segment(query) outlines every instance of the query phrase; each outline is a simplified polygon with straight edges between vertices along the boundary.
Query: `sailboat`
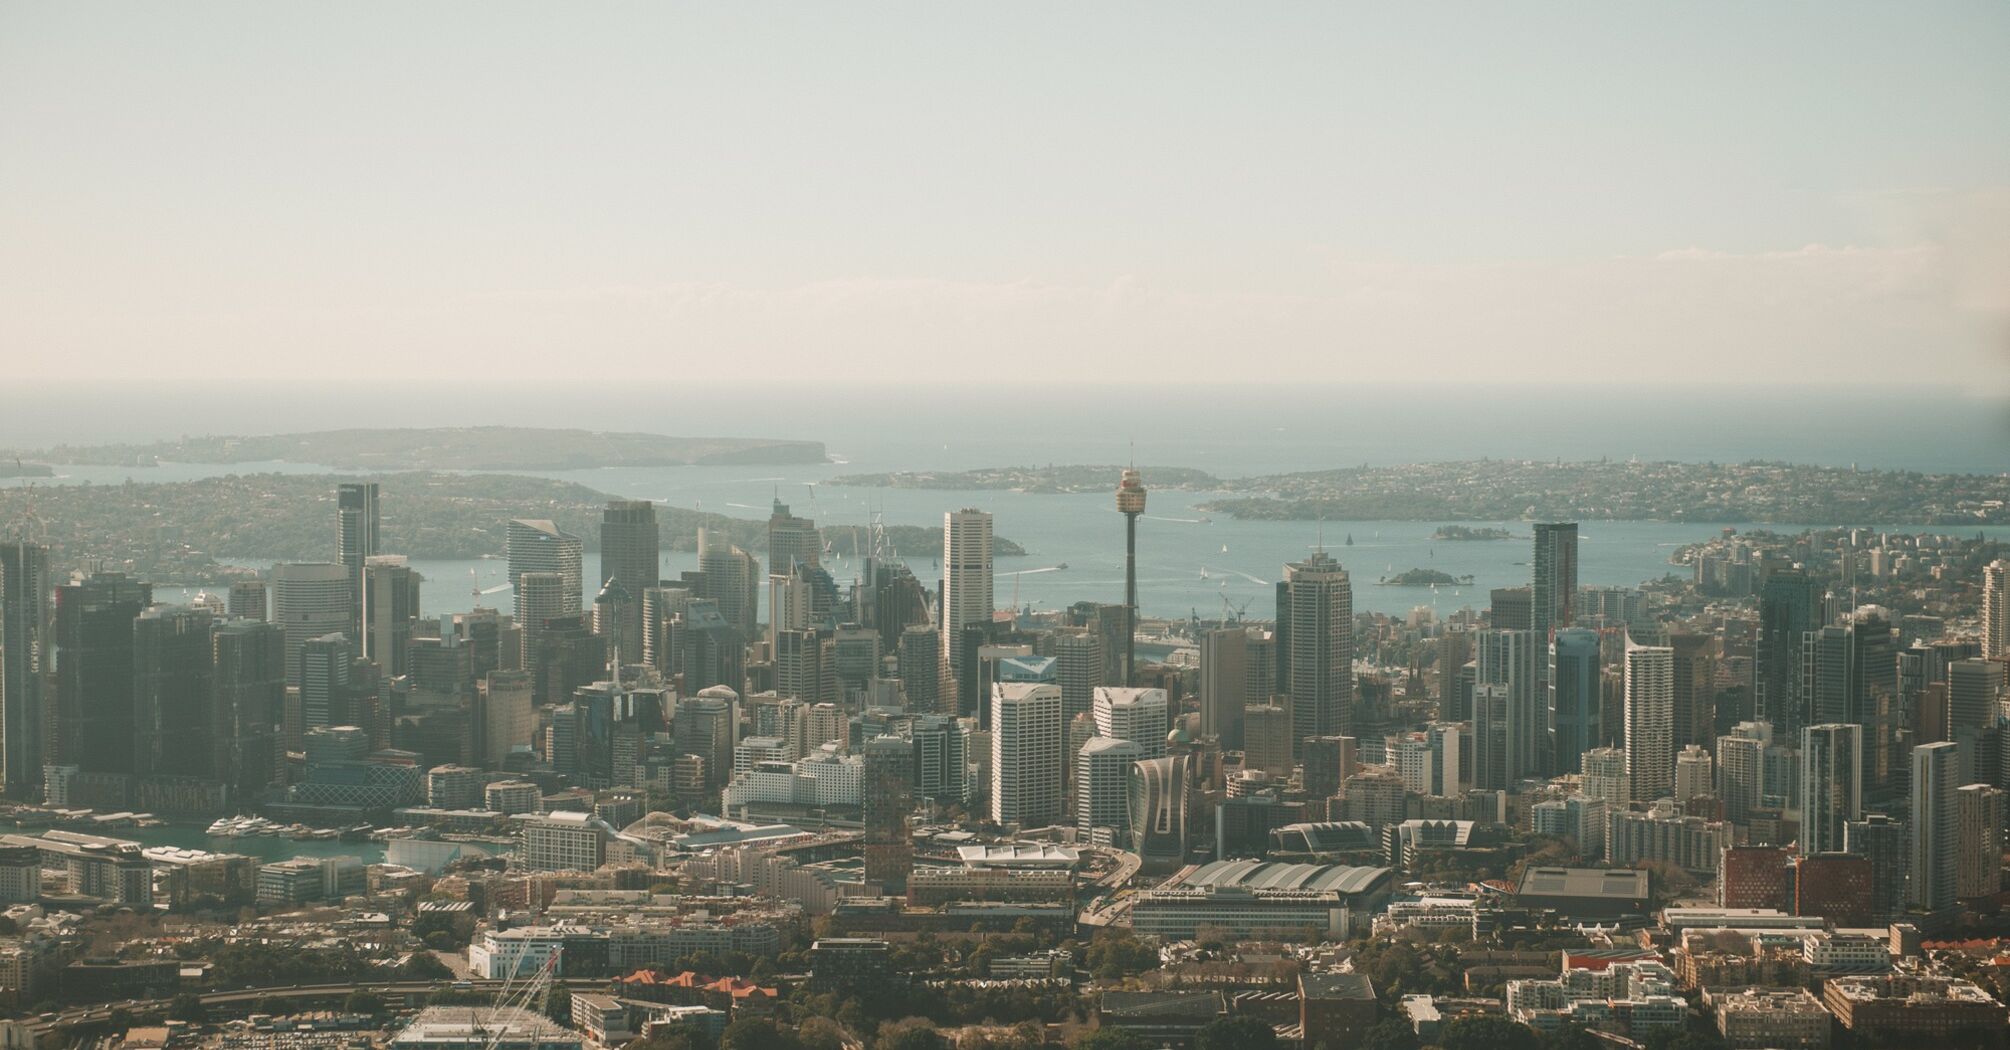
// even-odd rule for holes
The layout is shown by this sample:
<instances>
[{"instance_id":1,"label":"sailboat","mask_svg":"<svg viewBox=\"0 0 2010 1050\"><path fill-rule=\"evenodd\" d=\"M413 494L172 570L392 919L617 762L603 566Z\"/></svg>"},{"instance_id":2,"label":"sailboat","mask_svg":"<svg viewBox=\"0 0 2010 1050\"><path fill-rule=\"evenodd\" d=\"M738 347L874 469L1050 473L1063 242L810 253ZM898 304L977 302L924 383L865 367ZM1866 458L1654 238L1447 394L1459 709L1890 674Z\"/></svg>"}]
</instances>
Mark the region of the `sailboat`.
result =
<instances>
[{"instance_id":1,"label":"sailboat","mask_svg":"<svg viewBox=\"0 0 2010 1050\"><path fill-rule=\"evenodd\" d=\"M1348 533L1343 544L1350 547L1354 545L1354 540L1350 532Z\"/></svg>"}]
</instances>

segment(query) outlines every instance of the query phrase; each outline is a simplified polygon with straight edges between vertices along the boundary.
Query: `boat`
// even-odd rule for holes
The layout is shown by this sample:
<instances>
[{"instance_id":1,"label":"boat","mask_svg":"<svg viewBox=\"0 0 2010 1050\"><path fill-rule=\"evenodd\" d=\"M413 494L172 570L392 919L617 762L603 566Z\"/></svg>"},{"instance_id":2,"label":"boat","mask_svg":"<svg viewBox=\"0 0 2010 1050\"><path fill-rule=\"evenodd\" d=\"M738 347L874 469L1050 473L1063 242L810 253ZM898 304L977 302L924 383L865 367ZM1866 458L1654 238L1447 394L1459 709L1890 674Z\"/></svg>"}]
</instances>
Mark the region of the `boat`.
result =
<instances>
[{"instance_id":1,"label":"boat","mask_svg":"<svg viewBox=\"0 0 2010 1050\"><path fill-rule=\"evenodd\" d=\"M1225 554L1229 553L1229 547L1225 544L1220 547L1220 553Z\"/></svg>"},{"instance_id":2,"label":"boat","mask_svg":"<svg viewBox=\"0 0 2010 1050\"><path fill-rule=\"evenodd\" d=\"M1200 571L1199 575L1200 579L1205 580L1210 578L1209 574L1204 567Z\"/></svg>"},{"instance_id":3,"label":"boat","mask_svg":"<svg viewBox=\"0 0 2010 1050\"><path fill-rule=\"evenodd\" d=\"M1354 540L1350 532L1345 537L1344 545L1350 547L1354 545Z\"/></svg>"},{"instance_id":4,"label":"boat","mask_svg":"<svg viewBox=\"0 0 2010 1050\"><path fill-rule=\"evenodd\" d=\"M1057 564L1054 568L1057 570L1065 570L1069 568L1068 563L1064 562Z\"/></svg>"}]
</instances>

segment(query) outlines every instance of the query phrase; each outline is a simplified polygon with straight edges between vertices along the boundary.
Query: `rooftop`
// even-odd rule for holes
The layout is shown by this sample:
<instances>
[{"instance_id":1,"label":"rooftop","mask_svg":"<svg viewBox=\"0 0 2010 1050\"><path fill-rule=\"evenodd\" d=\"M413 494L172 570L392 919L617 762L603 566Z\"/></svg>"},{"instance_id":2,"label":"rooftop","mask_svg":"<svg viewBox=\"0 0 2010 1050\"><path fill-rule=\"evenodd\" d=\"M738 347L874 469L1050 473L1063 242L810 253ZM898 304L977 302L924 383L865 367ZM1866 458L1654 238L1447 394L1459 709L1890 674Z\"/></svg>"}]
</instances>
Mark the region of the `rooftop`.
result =
<instances>
[{"instance_id":1,"label":"rooftop","mask_svg":"<svg viewBox=\"0 0 2010 1050\"><path fill-rule=\"evenodd\" d=\"M1532 867L1525 871L1517 891L1521 895L1645 899L1649 895L1648 872L1628 869L1611 869Z\"/></svg>"},{"instance_id":2,"label":"rooftop","mask_svg":"<svg viewBox=\"0 0 2010 1050\"><path fill-rule=\"evenodd\" d=\"M1257 890L1296 890L1350 894L1366 892L1389 879L1391 869L1380 867L1262 862L1244 859L1211 862L1200 867L1181 884L1188 887L1239 888Z\"/></svg>"}]
</instances>

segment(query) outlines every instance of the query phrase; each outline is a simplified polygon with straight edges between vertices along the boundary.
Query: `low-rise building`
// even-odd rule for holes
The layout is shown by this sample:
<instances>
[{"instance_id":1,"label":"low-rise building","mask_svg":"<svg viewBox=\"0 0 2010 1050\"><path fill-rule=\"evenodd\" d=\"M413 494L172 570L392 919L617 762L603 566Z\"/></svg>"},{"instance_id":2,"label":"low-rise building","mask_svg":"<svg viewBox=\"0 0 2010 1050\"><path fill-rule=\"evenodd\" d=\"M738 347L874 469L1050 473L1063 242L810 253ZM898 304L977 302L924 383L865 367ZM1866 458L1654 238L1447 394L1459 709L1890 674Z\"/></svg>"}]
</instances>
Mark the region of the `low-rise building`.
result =
<instances>
[{"instance_id":1,"label":"low-rise building","mask_svg":"<svg viewBox=\"0 0 2010 1050\"><path fill-rule=\"evenodd\" d=\"M388 1046L396 1050L462 1050L471 1045L480 1045L493 1050L582 1050L583 1043L580 1035L539 1014L521 1008L486 1006L432 1006L424 1009L389 1041Z\"/></svg>"},{"instance_id":2,"label":"low-rise building","mask_svg":"<svg viewBox=\"0 0 2010 1050\"><path fill-rule=\"evenodd\" d=\"M1891 974L1829 978L1824 987L1824 1001L1837 1020L1857 1038L1916 1044L1920 1041L1956 1037L1981 1037L2000 1046L2010 1011L1972 982L1947 977Z\"/></svg>"},{"instance_id":3,"label":"low-rise building","mask_svg":"<svg viewBox=\"0 0 2010 1050\"><path fill-rule=\"evenodd\" d=\"M1831 1016L1820 1000L1804 988L1790 990L1746 988L1707 994L1706 1003L1729 1050L1825 1050L1830 1044Z\"/></svg>"}]
</instances>

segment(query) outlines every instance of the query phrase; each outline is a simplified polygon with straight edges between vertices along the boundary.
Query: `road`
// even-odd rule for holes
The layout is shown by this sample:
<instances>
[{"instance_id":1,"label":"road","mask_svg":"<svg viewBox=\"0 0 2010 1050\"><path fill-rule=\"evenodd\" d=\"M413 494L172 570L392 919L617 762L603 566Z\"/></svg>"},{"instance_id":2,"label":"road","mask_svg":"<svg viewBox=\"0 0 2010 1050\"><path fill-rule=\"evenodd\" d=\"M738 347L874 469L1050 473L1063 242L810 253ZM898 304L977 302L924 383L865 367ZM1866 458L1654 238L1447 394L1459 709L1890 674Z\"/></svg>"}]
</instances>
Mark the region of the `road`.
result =
<instances>
[{"instance_id":1,"label":"road","mask_svg":"<svg viewBox=\"0 0 2010 1050\"><path fill-rule=\"evenodd\" d=\"M300 1001L340 1000L359 990L385 997L406 997L427 995L460 984L476 991L497 992L504 987L506 981L479 979L459 982L445 980L342 983L305 986L280 986L212 991L198 995L204 1006L226 1013L242 1013L261 1000ZM168 999L132 1003L107 1003L78 1008L32 1023L37 1039L53 1031L107 1020L114 1009L123 1008L131 1015L167 1009ZM606 980L599 978L563 979L555 983L576 988L604 987Z\"/></svg>"}]
</instances>

